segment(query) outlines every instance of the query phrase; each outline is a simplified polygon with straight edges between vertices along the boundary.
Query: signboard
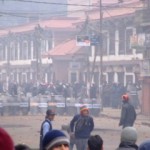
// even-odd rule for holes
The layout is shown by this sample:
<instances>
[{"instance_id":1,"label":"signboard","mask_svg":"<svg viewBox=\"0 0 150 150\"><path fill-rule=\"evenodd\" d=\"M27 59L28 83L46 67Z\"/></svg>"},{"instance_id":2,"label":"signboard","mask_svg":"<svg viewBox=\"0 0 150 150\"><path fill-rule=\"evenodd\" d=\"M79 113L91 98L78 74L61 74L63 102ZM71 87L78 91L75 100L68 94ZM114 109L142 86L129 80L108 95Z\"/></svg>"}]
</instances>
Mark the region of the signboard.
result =
<instances>
[{"instance_id":1,"label":"signboard","mask_svg":"<svg viewBox=\"0 0 150 150\"><path fill-rule=\"evenodd\" d=\"M57 106L59 108L64 108L65 107L65 103L57 103L56 107Z\"/></svg>"},{"instance_id":2,"label":"signboard","mask_svg":"<svg viewBox=\"0 0 150 150\"><path fill-rule=\"evenodd\" d=\"M70 65L70 69L75 70L79 70L80 68L80 63L78 62L71 62Z\"/></svg>"},{"instance_id":3,"label":"signboard","mask_svg":"<svg viewBox=\"0 0 150 150\"><path fill-rule=\"evenodd\" d=\"M143 48L144 47L145 41L145 34L140 34L138 35L136 34L130 37L131 48L136 48L134 49Z\"/></svg>"},{"instance_id":4,"label":"signboard","mask_svg":"<svg viewBox=\"0 0 150 150\"><path fill-rule=\"evenodd\" d=\"M79 46L90 46L91 45L90 38L88 35L78 35L76 38L76 45Z\"/></svg>"},{"instance_id":5,"label":"signboard","mask_svg":"<svg viewBox=\"0 0 150 150\"><path fill-rule=\"evenodd\" d=\"M96 35L93 35L93 37L92 35L90 39L91 43L91 47L93 44L93 46L101 44L100 43L100 36Z\"/></svg>"}]
</instances>

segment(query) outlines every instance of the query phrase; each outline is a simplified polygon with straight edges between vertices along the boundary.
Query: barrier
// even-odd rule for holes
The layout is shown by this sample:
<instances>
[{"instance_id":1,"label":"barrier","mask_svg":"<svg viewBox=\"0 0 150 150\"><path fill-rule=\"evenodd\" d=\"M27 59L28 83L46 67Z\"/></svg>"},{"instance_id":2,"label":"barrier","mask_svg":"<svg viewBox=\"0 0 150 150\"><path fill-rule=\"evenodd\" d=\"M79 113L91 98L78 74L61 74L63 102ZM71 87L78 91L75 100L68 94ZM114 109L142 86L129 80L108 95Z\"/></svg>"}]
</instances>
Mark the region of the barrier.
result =
<instances>
[{"instance_id":1,"label":"barrier","mask_svg":"<svg viewBox=\"0 0 150 150\"><path fill-rule=\"evenodd\" d=\"M30 111L31 115L37 115L38 113L38 102L31 100L30 105Z\"/></svg>"},{"instance_id":2,"label":"barrier","mask_svg":"<svg viewBox=\"0 0 150 150\"><path fill-rule=\"evenodd\" d=\"M4 103L0 102L0 115L3 116L3 104Z\"/></svg>"},{"instance_id":3,"label":"barrier","mask_svg":"<svg viewBox=\"0 0 150 150\"><path fill-rule=\"evenodd\" d=\"M39 113L44 114L45 114L46 110L47 112L48 104L45 102L41 102L38 104L39 112Z\"/></svg>"},{"instance_id":4,"label":"barrier","mask_svg":"<svg viewBox=\"0 0 150 150\"><path fill-rule=\"evenodd\" d=\"M63 115L66 111L67 107L65 107L65 103L56 103L56 108L57 112L59 115Z\"/></svg>"},{"instance_id":5,"label":"barrier","mask_svg":"<svg viewBox=\"0 0 150 150\"><path fill-rule=\"evenodd\" d=\"M52 102L48 102L48 109L50 109L56 112L57 107L56 109L56 103Z\"/></svg>"},{"instance_id":6,"label":"barrier","mask_svg":"<svg viewBox=\"0 0 150 150\"><path fill-rule=\"evenodd\" d=\"M28 115L29 109L29 102L25 101L21 102L20 103L20 111L22 115Z\"/></svg>"},{"instance_id":7,"label":"barrier","mask_svg":"<svg viewBox=\"0 0 150 150\"><path fill-rule=\"evenodd\" d=\"M64 102L65 100L63 96L61 95L55 95L55 102Z\"/></svg>"},{"instance_id":8,"label":"barrier","mask_svg":"<svg viewBox=\"0 0 150 150\"><path fill-rule=\"evenodd\" d=\"M74 103L67 103L67 114L71 116L72 116L76 114L77 114L77 106L76 108Z\"/></svg>"},{"instance_id":9,"label":"barrier","mask_svg":"<svg viewBox=\"0 0 150 150\"><path fill-rule=\"evenodd\" d=\"M99 104L92 104L91 114L94 116L99 116L100 112L101 105Z\"/></svg>"},{"instance_id":10,"label":"barrier","mask_svg":"<svg viewBox=\"0 0 150 150\"><path fill-rule=\"evenodd\" d=\"M18 102L12 102L8 101L10 102L3 103L3 109L4 115L19 115L20 113L20 103Z\"/></svg>"}]
</instances>

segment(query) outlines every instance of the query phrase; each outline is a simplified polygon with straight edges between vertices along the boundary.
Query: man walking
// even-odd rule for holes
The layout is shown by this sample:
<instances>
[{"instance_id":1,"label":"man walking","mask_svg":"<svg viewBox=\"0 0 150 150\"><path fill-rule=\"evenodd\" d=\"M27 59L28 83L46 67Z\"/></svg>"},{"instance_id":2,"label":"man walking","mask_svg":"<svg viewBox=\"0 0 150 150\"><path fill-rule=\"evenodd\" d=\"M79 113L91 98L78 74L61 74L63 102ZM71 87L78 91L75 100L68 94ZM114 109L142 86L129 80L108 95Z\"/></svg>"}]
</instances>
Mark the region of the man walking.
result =
<instances>
[{"instance_id":1,"label":"man walking","mask_svg":"<svg viewBox=\"0 0 150 150\"><path fill-rule=\"evenodd\" d=\"M77 150L87 150L87 144L88 138L89 138L91 133L94 128L94 124L93 119L90 115L89 117L89 109L85 106L84 106L80 108L80 114L74 116L71 122L70 123L70 127L72 135L72 136L74 135L75 136L76 146Z\"/></svg>"},{"instance_id":2,"label":"man walking","mask_svg":"<svg viewBox=\"0 0 150 150\"><path fill-rule=\"evenodd\" d=\"M45 119L42 124L41 126L40 135L40 150L43 150L42 145L42 143L43 139L47 132L51 131L52 129L52 123L51 123L54 119L55 115L54 111L50 110L47 110Z\"/></svg>"},{"instance_id":3,"label":"man walking","mask_svg":"<svg viewBox=\"0 0 150 150\"><path fill-rule=\"evenodd\" d=\"M136 119L136 112L134 106L129 103L129 99L128 95L123 95L122 98L123 99L123 103L121 113L121 117L119 125L122 126L124 127L122 128L128 127L132 127Z\"/></svg>"}]
</instances>

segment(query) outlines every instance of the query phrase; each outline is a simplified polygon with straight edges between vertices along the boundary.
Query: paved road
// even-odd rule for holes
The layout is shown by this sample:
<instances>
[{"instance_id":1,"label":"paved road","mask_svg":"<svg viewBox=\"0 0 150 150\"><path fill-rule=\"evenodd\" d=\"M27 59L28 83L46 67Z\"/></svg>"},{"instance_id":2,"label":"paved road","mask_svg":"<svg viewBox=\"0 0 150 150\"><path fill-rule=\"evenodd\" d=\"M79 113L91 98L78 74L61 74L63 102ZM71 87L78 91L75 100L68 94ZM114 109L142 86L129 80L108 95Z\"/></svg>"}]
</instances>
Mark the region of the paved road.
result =
<instances>
[{"instance_id":1,"label":"paved road","mask_svg":"<svg viewBox=\"0 0 150 150\"><path fill-rule=\"evenodd\" d=\"M6 116L0 117L0 126L3 127L10 133L14 140L15 144L22 143L24 143L28 145L33 148L37 148L39 144L39 131L41 123L44 118L44 116L41 115L37 116ZM98 118L94 118L95 124L95 128L96 128L100 129L95 131L91 134L99 134L104 140L104 149L107 150L113 150L118 146L120 139L120 137L121 127L118 127L119 118L120 110L106 109L105 108L103 114L99 117ZM148 118L139 116L136 122L135 126L137 129L139 137L138 142L138 144L145 139L149 138L150 133L150 129L148 126L142 125L143 121L147 121L147 119ZM63 124L67 125L68 124L72 117L60 116L56 116L55 120L53 123L54 128L56 129L60 129Z\"/></svg>"}]
</instances>

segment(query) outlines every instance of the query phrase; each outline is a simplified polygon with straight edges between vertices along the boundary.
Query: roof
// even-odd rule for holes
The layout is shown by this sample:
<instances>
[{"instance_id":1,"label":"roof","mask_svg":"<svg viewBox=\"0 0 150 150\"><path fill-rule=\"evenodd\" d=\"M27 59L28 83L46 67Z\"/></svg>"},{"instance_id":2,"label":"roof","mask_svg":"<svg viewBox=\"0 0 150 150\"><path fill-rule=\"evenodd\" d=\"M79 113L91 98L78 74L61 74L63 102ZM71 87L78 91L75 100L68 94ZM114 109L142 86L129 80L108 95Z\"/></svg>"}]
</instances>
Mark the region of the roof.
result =
<instances>
[{"instance_id":1,"label":"roof","mask_svg":"<svg viewBox=\"0 0 150 150\"><path fill-rule=\"evenodd\" d=\"M45 28L62 29L75 29L76 26L75 25L79 23L84 22L86 17L78 18L71 18L67 17L69 18L61 18L45 20L41 20L41 21L28 24L20 26L13 27L9 28L3 29L0 30L0 36L4 36L8 34L10 32L17 33L26 32L34 30L34 29L38 24L42 27ZM104 11L103 18L109 18L114 17L131 14L135 12L136 8L135 7L139 7L143 6L143 3L141 1L137 0L124 0L126 1L122 4L120 4L120 8L118 7L117 9L116 7L112 9L113 8L108 8L106 9L108 10ZM99 9L93 10L93 9L88 13L89 15L90 20L95 20L99 19ZM106 6L116 6L118 0L111 0L111 3L110 0L103 0L103 5ZM128 6L131 7L135 6L133 7L135 8L127 8ZM93 2L95 3L99 0L95 0ZM126 6L127 7L122 7L122 6Z\"/></svg>"},{"instance_id":2,"label":"roof","mask_svg":"<svg viewBox=\"0 0 150 150\"><path fill-rule=\"evenodd\" d=\"M14 27L4 29L0 30L0 36L3 36L8 34L8 32L18 33L31 31L35 29L34 28L38 25L39 25L44 28L49 28L62 29L71 28L75 28L75 25L73 25L77 22L77 18L63 18L61 19L57 19L45 20L41 21L28 24Z\"/></svg>"},{"instance_id":3,"label":"roof","mask_svg":"<svg viewBox=\"0 0 150 150\"><path fill-rule=\"evenodd\" d=\"M52 57L57 56L61 56L72 55L76 53L80 50L81 47L80 46L76 46L76 40L68 40L70 41L66 41L60 44L48 52L48 56Z\"/></svg>"},{"instance_id":4,"label":"roof","mask_svg":"<svg viewBox=\"0 0 150 150\"><path fill-rule=\"evenodd\" d=\"M115 17L126 15L132 14L138 9L136 8L143 7L143 3L141 1L137 0L131 0L129 4L129 1L127 1L123 4L117 7L111 8L111 6L108 10L107 6L105 10L104 8L103 14L103 18L105 19ZM89 15L90 20L96 20L100 18L100 15L99 10L97 10L90 12ZM104 2L109 1L107 0ZM115 1L117 0L112 0Z\"/></svg>"}]
</instances>

